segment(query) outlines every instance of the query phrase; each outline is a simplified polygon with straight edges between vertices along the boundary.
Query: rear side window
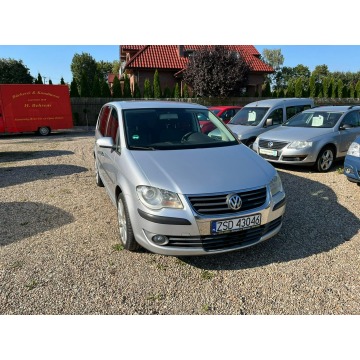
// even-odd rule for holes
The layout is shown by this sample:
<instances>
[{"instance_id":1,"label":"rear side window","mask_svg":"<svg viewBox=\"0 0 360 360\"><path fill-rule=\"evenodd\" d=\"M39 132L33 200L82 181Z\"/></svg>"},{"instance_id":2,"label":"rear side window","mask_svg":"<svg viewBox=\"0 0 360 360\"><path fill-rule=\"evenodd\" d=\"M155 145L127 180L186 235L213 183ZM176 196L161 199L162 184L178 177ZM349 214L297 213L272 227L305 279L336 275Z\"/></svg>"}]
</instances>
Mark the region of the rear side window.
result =
<instances>
[{"instance_id":1,"label":"rear side window","mask_svg":"<svg viewBox=\"0 0 360 360\"><path fill-rule=\"evenodd\" d=\"M290 119L292 117L298 113L299 113L307 109L309 109L312 107L309 105L295 105L297 106L292 106L286 107L286 120Z\"/></svg>"},{"instance_id":2,"label":"rear side window","mask_svg":"<svg viewBox=\"0 0 360 360\"><path fill-rule=\"evenodd\" d=\"M101 110L100 115L99 113L98 128L102 136L105 136L106 127L107 121L110 111L110 107L106 106L104 106Z\"/></svg>"}]
</instances>

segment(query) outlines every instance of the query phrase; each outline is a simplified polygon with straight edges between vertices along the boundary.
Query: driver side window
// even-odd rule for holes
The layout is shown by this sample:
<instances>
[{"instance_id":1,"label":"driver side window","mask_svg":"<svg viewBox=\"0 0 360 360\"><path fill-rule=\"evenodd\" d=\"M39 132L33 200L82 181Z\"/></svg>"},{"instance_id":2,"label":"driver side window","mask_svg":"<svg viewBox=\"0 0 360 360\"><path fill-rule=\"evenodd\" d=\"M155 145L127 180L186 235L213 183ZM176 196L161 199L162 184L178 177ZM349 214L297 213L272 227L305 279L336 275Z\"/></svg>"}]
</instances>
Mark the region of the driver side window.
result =
<instances>
[{"instance_id":1,"label":"driver side window","mask_svg":"<svg viewBox=\"0 0 360 360\"><path fill-rule=\"evenodd\" d=\"M268 119L272 119L272 125L281 125L283 122L283 109L281 108L277 108L279 109L276 109L269 114Z\"/></svg>"}]
</instances>

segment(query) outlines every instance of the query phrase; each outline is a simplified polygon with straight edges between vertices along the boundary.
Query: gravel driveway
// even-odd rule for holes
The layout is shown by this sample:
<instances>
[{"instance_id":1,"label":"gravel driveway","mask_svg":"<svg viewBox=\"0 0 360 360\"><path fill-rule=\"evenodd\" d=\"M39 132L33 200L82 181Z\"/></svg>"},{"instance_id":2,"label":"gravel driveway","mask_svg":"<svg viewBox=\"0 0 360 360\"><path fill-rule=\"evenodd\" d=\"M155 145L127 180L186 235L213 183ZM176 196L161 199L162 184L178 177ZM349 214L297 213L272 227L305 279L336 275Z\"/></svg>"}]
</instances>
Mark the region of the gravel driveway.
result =
<instances>
[{"instance_id":1,"label":"gravel driveway","mask_svg":"<svg viewBox=\"0 0 360 360\"><path fill-rule=\"evenodd\" d=\"M132 253L120 248L118 238L116 211L104 189L95 185L93 162L93 132L76 130L72 132L59 132L46 137L30 135L0 136L0 314L7 314L241 314L360 314L360 187L347 181L339 169L343 164L339 163L328 174L319 174L307 169L278 167L288 199L283 227L278 235L266 242L249 249L221 255L198 257L168 257L147 252Z\"/></svg>"}]
</instances>

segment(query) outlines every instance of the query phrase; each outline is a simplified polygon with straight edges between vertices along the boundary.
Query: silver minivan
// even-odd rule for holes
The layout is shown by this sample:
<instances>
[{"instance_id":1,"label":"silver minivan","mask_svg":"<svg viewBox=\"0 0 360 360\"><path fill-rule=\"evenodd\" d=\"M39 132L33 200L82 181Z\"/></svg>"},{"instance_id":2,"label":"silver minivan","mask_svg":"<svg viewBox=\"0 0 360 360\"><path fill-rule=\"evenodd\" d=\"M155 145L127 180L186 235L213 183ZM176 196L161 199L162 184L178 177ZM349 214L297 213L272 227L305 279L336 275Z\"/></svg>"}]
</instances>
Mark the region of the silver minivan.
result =
<instances>
[{"instance_id":1,"label":"silver minivan","mask_svg":"<svg viewBox=\"0 0 360 360\"><path fill-rule=\"evenodd\" d=\"M100 111L96 126L94 151L96 182L98 186L104 186L117 211L120 239L125 249L135 252L142 247L152 252L167 255L201 255L227 252L251 246L273 237L280 230L286 205L285 195L279 175L274 167L236 139L220 119L204 106L180 102L156 101L122 101L106 103ZM211 120L221 135L217 140L202 133L199 122L202 114Z\"/></svg>"},{"instance_id":2,"label":"silver minivan","mask_svg":"<svg viewBox=\"0 0 360 360\"><path fill-rule=\"evenodd\" d=\"M238 138L243 143L251 148L257 136L264 132L275 128L279 126L296 114L304 110L314 107L314 103L313 99L307 98L279 98L275 99L262 100L250 103L245 106L239 111L235 115L227 125L230 129ZM209 135L214 137L218 136L218 131L216 129Z\"/></svg>"}]
</instances>

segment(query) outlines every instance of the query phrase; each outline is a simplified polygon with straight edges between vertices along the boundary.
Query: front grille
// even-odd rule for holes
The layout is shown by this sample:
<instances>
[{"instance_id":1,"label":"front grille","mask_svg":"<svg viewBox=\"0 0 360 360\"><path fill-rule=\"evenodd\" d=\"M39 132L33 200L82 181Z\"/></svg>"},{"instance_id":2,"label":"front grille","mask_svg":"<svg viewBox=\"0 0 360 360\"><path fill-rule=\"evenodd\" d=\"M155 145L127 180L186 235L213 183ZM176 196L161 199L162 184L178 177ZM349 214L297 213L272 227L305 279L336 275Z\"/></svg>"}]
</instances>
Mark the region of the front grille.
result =
<instances>
[{"instance_id":1,"label":"front grille","mask_svg":"<svg viewBox=\"0 0 360 360\"><path fill-rule=\"evenodd\" d=\"M195 248L200 247L207 251L225 250L253 244L257 243L260 239L263 236L277 228L281 224L282 216L266 224L258 227L231 233L219 234L196 237L179 237L169 236L169 243L165 246L172 247Z\"/></svg>"},{"instance_id":2,"label":"front grille","mask_svg":"<svg viewBox=\"0 0 360 360\"><path fill-rule=\"evenodd\" d=\"M216 195L188 195L187 197L195 211L200 214L207 215L223 214L234 213L247 210L253 209L261 206L265 203L266 199L266 188L264 187L262 188L248 191L240 192L235 193L240 196L242 200L242 207L238 210L233 210L228 207L226 200L229 193L222 194Z\"/></svg>"},{"instance_id":3,"label":"front grille","mask_svg":"<svg viewBox=\"0 0 360 360\"><path fill-rule=\"evenodd\" d=\"M268 149L277 150L283 149L285 146L289 144L289 142L275 141L276 140L261 139L263 140L259 140L259 147ZM269 145L269 143L272 143L272 146Z\"/></svg>"}]
</instances>

